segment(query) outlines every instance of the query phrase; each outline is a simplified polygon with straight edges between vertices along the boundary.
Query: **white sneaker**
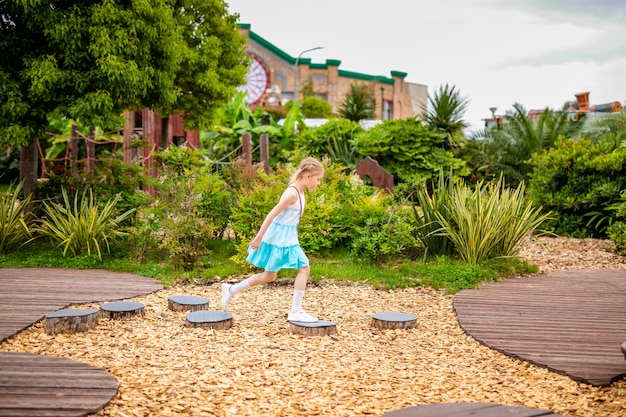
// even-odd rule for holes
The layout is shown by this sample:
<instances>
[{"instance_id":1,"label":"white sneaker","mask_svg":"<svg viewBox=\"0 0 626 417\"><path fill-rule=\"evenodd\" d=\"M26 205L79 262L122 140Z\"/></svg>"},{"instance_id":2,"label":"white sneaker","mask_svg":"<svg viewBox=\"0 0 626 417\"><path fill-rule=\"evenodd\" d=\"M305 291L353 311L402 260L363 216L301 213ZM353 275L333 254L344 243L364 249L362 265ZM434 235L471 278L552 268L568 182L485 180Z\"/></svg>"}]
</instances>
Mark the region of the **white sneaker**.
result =
<instances>
[{"instance_id":1,"label":"white sneaker","mask_svg":"<svg viewBox=\"0 0 626 417\"><path fill-rule=\"evenodd\" d=\"M307 313L303 310L300 310L296 312L291 312L291 310L288 314L288 321L301 322L306 322L308 323L315 322L319 321L318 318Z\"/></svg>"},{"instance_id":2,"label":"white sneaker","mask_svg":"<svg viewBox=\"0 0 626 417\"><path fill-rule=\"evenodd\" d=\"M232 284L224 283L222 285L222 293L221 306L223 311L228 311L228 306L233 296L233 294L231 294L230 289L232 286Z\"/></svg>"}]
</instances>

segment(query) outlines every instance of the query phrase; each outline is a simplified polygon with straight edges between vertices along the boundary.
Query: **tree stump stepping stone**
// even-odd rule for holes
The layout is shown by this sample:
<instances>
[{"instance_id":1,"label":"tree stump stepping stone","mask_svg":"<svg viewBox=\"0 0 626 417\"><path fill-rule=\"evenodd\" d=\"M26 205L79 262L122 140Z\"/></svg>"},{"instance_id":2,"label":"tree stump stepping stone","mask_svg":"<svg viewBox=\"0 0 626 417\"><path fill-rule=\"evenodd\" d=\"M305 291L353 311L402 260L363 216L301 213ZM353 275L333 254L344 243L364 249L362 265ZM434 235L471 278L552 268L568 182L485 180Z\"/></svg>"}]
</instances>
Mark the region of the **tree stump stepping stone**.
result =
<instances>
[{"instance_id":1,"label":"tree stump stepping stone","mask_svg":"<svg viewBox=\"0 0 626 417\"><path fill-rule=\"evenodd\" d=\"M100 315L100 311L97 309L63 309L52 313L46 314L45 332L48 334L69 333L85 332L95 327L98 322Z\"/></svg>"},{"instance_id":2,"label":"tree stump stepping stone","mask_svg":"<svg viewBox=\"0 0 626 417\"><path fill-rule=\"evenodd\" d=\"M189 327L224 330L232 327L233 319L233 315L230 313L222 311L210 310L199 310L191 312L186 315L186 326Z\"/></svg>"},{"instance_id":3,"label":"tree stump stepping stone","mask_svg":"<svg viewBox=\"0 0 626 417\"><path fill-rule=\"evenodd\" d=\"M143 316L145 307L144 303L134 302L112 302L103 304L100 308L102 317L112 319L128 318L136 316Z\"/></svg>"},{"instance_id":4,"label":"tree stump stepping stone","mask_svg":"<svg viewBox=\"0 0 626 417\"><path fill-rule=\"evenodd\" d=\"M208 306L208 299L201 297L196 296L178 295L173 295L168 298L168 307L170 310L178 312L183 311L191 311L206 310Z\"/></svg>"},{"instance_id":5,"label":"tree stump stepping stone","mask_svg":"<svg viewBox=\"0 0 626 417\"><path fill-rule=\"evenodd\" d=\"M319 336L332 335L336 334L336 324L333 322L320 320L316 322L309 322L289 321L289 329L292 333L307 336Z\"/></svg>"},{"instance_id":6,"label":"tree stump stepping stone","mask_svg":"<svg viewBox=\"0 0 626 417\"><path fill-rule=\"evenodd\" d=\"M399 312L380 312L373 315L372 326L381 329L406 329L415 328L417 319L417 317L410 314Z\"/></svg>"}]
</instances>

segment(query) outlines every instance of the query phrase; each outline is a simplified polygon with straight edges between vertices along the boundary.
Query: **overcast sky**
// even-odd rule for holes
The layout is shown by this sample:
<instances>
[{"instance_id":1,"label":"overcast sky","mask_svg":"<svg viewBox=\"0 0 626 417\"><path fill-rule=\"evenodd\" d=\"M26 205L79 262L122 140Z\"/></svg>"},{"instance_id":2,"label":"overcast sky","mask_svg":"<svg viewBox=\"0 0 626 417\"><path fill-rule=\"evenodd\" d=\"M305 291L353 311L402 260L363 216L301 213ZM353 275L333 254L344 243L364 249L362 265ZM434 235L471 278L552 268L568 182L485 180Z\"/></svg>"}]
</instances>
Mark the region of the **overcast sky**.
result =
<instances>
[{"instance_id":1,"label":"overcast sky","mask_svg":"<svg viewBox=\"0 0 626 417\"><path fill-rule=\"evenodd\" d=\"M342 61L339 69L373 75L390 76L391 71L407 72L406 82L427 85L430 96L443 84L454 85L470 102L465 118L472 130L483 128L482 119L491 116L490 107L497 107L497 114L503 114L517 102L528 110L546 108L560 109L564 102L575 100L575 94L589 91L591 105L617 101L626 104L626 0L286 0L226 0L230 13L240 14L239 22L251 24L251 30L295 58L304 50L319 46L325 48L304 54L315 63L324 63L328 58Z\"/></svg>"}]
</instances>

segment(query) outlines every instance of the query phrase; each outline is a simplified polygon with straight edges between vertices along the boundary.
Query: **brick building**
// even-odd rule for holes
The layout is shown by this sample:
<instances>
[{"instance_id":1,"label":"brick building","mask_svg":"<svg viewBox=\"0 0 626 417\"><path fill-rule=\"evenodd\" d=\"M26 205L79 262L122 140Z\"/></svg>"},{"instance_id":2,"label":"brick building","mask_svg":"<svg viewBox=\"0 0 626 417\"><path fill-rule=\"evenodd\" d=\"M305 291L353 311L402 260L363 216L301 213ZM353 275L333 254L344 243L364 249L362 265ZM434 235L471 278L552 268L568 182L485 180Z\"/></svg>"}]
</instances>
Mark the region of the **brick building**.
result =
<instances>
[{"instance_id":1,"label":"brick building","mask_svg":"<svg viewBox=\"0 0 626 417\"><path fill-rule=\"evenodd\" d=\"M302 87L311 80L314 93L330 103L334 113L338 110L349 91L353 83L366 84L372 88L376 117L382 120L404 119L422 114L427 102L427 86L419 84L405 82L406 72L391 71L389 76L371 75L339 69L341 60L328 59L323 63L313 63L310 58L291 56L251 30L251 24L239 24L240 33L248 39L247 53L253 60L246 78L246 85L239 88L248 92L247 100L253 108L264 100L266 94L274 93L282 98L283 102L301 98Z\"/></svg>"}]
</instances>

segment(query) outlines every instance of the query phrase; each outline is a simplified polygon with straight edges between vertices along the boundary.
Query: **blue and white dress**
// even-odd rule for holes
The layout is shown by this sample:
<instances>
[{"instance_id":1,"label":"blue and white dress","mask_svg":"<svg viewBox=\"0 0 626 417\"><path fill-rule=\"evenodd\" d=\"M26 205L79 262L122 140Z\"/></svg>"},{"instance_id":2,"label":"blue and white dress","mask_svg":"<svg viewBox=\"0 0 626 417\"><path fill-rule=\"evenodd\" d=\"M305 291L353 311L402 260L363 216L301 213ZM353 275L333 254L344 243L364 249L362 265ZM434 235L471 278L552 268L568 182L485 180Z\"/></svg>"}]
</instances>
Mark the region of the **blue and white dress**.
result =
<instances>
[{"instance_id":1,"label":"blue and white dress","mask_svg":"<svg viewBox=\"0 0 626 417\"><path fill-rule=\"evenodd\" d=\"M298 226L300 218L304 209L305 201L304 194L299 192L296 187L290 187L295 189L298 195L296 202L286 208L276 216L267 230L262 239L258 249L256 251L249 247L248 252L247 261L255 266L271 272L277 272L282 268L298 269L309 265L309 261L299 244L298 237Z\"/></svg>"}]
</instances>

